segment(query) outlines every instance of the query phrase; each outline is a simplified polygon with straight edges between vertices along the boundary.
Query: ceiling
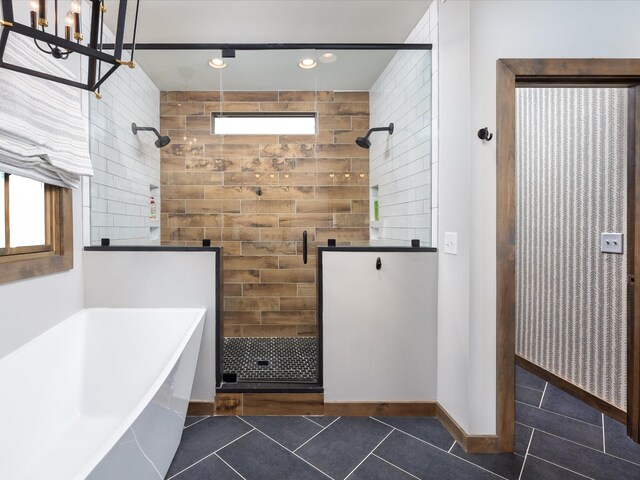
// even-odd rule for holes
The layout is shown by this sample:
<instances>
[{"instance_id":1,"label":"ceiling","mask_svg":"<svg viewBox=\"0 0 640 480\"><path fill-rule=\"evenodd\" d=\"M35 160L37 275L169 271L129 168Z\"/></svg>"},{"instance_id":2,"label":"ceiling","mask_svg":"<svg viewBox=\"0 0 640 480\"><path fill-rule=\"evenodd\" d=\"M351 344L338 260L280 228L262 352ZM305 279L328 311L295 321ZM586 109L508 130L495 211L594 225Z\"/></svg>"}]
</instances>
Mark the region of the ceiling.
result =
<instances>
[{"instance_id":1,"label":"ceiling","mask_svg":"<svg viewBox=\"0 0 640 480\"><path fill-rule=\"evenodd\" d=\"M430 0L209 0L141 0L136 43L402 43L430 5ZM220 55L220 51L160 51L138 50L135 59L161 90L208 90L222 88L226 90L302 90L315 89L346 90L368 90L395 53L387 51L336 51L337 60L329 64L319 64L318 68L303 71L297 66L301 57L317 55L315 51L238 51L236 59L228 59L227 69L215 70L206 65L209 59ZM108 10L104 20L113 32L117 22L118 0L106 0ZM136 1L130 0L126 40L130 42Z\"/></svg>"}]
</instances>

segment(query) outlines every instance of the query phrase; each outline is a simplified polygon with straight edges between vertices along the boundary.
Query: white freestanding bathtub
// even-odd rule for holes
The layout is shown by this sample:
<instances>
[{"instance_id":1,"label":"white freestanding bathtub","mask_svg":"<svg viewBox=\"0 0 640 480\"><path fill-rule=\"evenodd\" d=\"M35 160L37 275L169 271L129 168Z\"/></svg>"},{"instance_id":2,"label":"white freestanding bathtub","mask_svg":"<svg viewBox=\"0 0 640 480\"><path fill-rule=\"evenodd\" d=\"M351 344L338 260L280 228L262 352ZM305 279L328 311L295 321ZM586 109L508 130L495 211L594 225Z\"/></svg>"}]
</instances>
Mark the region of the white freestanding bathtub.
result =
<instances>
[{"instance_id":1,"label":"white freestanding bathtub","mask_svg":"<svg viewBox=\"0 0 640 480\"><path fill-rule=\"evenodd\" d=\"M126 480L164 479L180 440L193 381L206 309L85 309L62 322L0 361L0 479L93 479Z\"/></svg>"}]
</instances>

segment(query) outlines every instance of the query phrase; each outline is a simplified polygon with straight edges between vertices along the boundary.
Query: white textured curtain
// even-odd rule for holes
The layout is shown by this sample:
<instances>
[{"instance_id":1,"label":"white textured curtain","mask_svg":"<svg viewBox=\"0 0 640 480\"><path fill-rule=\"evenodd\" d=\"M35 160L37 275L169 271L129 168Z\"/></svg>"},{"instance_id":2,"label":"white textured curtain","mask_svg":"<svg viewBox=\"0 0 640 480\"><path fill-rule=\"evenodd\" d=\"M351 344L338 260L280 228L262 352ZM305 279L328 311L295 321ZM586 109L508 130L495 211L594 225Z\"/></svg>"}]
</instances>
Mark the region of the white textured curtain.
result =
<instances>
[{"instance_id":1,"label":"white textured curtain","mask_svg":"<svg viewBox=\"0 0 640 480\"><path fill-rule=\"evenodd\" d=\"M81 107L81 90L61 84L5 69L0 69L0 171L11 173L58 186L76 188L80 186L82 176L93 174L88 145L88 139ZM9 63L25 66L66 78L74 77L65 67L63 60L57 60L36 50L31 39L12 33L3 60Z\"/></svg>"}]
</instances>

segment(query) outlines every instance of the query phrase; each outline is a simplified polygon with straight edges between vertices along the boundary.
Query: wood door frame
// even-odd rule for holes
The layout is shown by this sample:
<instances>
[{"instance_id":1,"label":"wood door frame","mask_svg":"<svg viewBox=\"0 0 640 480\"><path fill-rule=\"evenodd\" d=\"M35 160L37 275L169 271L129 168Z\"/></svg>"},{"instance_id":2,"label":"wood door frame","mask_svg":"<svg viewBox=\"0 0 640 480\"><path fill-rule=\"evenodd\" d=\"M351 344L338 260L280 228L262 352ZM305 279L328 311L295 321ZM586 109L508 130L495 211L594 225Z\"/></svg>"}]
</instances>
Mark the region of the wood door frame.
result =
<instances>
[{"instance_id":1,"label":"wood door frame","mask_svg":"<svg viewBox=\"0 0 640 480\"><path fill-rule=\"evenodd\" d=\"M635 168L637 157L640 152L640 102L639 89L635 86L640 85L640 59L497 59L497 120L496 127L497 143L496 166L497 222L496 230L497 278L497 340L496 351L497 423L496 427L498 451L513 451L515 446L515 382L516 242L516 177L515 173L516 123L516 90L518 86L630 87L629 118L633 136L629 144L628 161L628 243L630 249L628 257L628 272L633 280L640 272L640 248L636 248L635 242L640 240L640 169ZM632 307L640 304L640 290L630 285L628 298L631 306L628 313L627 360L627 433L636 441L640 440L640 309Z\"/></svg>"}]
</instances>

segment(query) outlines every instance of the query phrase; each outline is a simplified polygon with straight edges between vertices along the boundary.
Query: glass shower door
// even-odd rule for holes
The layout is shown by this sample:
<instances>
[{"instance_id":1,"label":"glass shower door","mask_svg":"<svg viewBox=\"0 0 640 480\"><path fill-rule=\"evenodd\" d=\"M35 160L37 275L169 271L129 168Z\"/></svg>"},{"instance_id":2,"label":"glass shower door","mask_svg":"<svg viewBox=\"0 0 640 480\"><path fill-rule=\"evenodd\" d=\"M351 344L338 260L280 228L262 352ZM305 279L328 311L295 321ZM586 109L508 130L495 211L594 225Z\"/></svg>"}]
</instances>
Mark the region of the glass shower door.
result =
<instances>
[{"instance_id":1,"label":"glass shower door","mask_svg":"<svg viewBox=\"0 0 640 480\"><path fill-rule=\"evenodd\" d=\"M223 374L224 378L242 383L273 383L316 384L318 380L318 331L316 317L316 261L315 244L318 213L305 205L315 200L316 185L315 154L317 136L315 74L313 70L301 70L294 59L299 55L314 55L313 52L265 51L240 54L221 74L222 88L218 115L244 125L245 130L230 134L215 134L219 141L219 157L225 160L224 184L221 191L223 204L233 197L235 201L222 216L222 236L224 251ZM247 90L241 79L262 75L276 80L265 82L264 90ZM311 120L314 124L310 131L298 130L299 126ZM269 69L265 72L265 56L269 57ZM303 236L307 236L306 264ZM289 71L296 79L286 78ZM296 70L286 69L291 63Z\"/></svg>"}]
</instances>

